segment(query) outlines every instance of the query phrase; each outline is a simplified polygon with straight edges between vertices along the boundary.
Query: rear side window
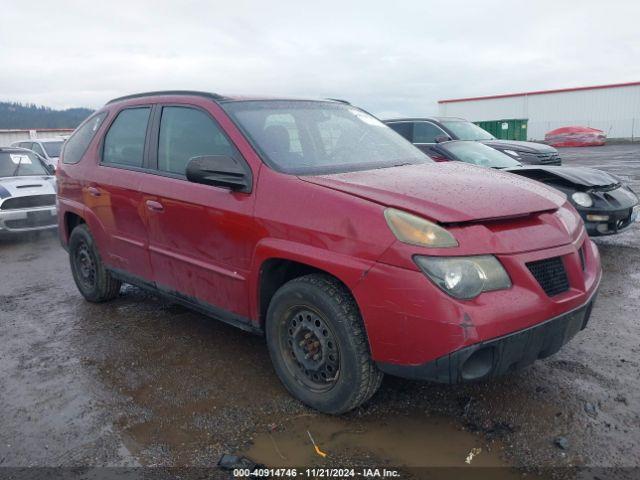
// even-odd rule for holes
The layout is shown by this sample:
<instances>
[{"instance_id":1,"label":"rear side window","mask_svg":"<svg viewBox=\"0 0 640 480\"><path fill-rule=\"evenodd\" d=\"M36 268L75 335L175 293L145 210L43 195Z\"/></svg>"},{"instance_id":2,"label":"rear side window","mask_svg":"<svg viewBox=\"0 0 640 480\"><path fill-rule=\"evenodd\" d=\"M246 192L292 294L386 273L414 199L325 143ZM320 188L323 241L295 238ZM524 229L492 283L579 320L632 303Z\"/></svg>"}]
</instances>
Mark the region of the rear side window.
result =
<instances>
[{"instance_id":1,"label":"rear side window","mask_svg":"<svg viewBox=\"0 0 640 480\"><path fill-rule=\"evenodd\" d=\"M148 122L150 114L150 107L144 107L140 108L133 108L122 110L111 125L105 137L103 151L102 161L105 163L135 167L142 167L145 141Z\"/></svg>"},{"instance_id":2,"label":"rear side window","mask_svg":"<svg viewBox=\"0 0 640 480\"><path fill-rule=\"evenodd\" d=\"M186 166L190 159L200 156L211 155L219 155L236 156L236 149L225 136L215 121L206 113L197 109L186 107L176 107L170 106L162 108L158 148L158 169L167 172L184 175L186 171Z\"/></svg>"},{"instance_id":3,"label":"rear side window","mask_svg":"<svg viewBox=\"0 0 640 480\"><path fill-rule=\"evenodd\" d=\"M413 143L436 143L435 139L439 136L447 134L444 131L435 125L431 123L427 122L414 122L413 139Z\"/></svg>"},{"instance_id":4,"label":"rear side window","mask_svg":"<svg viewBox=\"0 0 640 480\"><path fill-rule=\"evenodd\" d=\"M407 122L403 122L399 123L392 123L388 124L389 127L411 142L413 142L413 123Z\"/></svg>"},{"instance_id":5,"label":"rear side window","mask_svg":"<svg viewBox=\"0 0 640 480\"><path fill-rule=\"evenodd\" d=\"M63 163L68 164L75 164L79 162L84 154L98 129L104 120L107 114L105 111L90 118L75 131L69 139L65 142L63 152Z\"/></svg>"}]
</instances>

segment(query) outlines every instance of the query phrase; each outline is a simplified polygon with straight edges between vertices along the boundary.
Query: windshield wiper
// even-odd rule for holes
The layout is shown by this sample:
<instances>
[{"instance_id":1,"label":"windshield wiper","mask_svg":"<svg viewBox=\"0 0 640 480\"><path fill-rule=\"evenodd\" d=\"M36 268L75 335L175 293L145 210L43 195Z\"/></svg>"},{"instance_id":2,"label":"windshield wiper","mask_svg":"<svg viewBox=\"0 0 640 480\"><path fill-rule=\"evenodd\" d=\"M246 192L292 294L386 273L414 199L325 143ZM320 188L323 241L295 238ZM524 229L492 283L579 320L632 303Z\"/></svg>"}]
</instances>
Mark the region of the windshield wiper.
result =
<instances>
[{"instance_id":1,"label":"windshield wiper","mask_svg":"<svg viewBox=\"0 0 640 480\"><path fill-rule=\"evenodd\" d=\"M22 162L23 157L24 158L21 154L17 165L12 175L12 176L16 176L18 172Z\"/></svg>"}]
</instances>

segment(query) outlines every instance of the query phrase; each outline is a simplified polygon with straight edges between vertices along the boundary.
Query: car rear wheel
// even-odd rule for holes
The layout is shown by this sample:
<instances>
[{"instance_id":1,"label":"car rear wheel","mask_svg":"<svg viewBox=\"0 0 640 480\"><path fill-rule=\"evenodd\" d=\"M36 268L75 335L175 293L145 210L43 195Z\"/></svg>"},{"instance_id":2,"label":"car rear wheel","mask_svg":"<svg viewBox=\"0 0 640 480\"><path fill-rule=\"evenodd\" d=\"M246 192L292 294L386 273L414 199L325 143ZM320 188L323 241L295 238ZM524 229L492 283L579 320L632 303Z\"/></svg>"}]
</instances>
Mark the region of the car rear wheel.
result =
<instances>
[{"instance_id":1,"label":"car rear wheel","mask_svg":"<svg viewBox=\"0 0 640 480\"><path fill-rule=\"evenodd\" d=\"M334 278L324 274L312 274L289 281L277 291L270 303L267 315L266 334L269 352L277 374L284 385L291 394L309 406L325 413L342 414L366 402L379 388L383 375L377 368L371 358L365 330L357 305L347 288Z\"/></svg>"},{"instance_id":2,"label":"car rear wheel","mask_svg":"<svg viewBox=\"0 0 640 480\"><path fill-rule=\"evenodd\" d=\"M93 302L103 302L116 298L120 292L121 282L113 277L105 268L101 260L92 236L86 224L80 224L74 228L70 236L69 245L69 257L73 278L79 290L86 300Z\"/></svg>"}]
</instances>

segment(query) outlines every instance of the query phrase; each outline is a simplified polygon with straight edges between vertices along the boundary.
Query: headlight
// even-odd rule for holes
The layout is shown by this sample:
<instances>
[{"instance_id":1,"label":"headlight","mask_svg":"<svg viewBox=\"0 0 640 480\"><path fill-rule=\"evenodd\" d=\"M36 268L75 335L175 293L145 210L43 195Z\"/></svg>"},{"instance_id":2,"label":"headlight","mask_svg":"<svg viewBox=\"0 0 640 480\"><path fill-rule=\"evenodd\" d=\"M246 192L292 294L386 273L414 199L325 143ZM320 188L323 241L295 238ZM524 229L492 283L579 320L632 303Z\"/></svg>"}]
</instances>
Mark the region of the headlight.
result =
<instances>
[{"instance_id":1,"label":"headlight","mask_svg":"<svg viewBox=\"0 0 640 480\"><path fill-rule=\"evenodd\" d=\"M398 240L404 243L420 246L435 248L457 247L458 243L454 237L445 229L436 224L422 218L406 212L388 207L384 212L385 218L389 227Z\"/></svg>"},{"instance_id":2,"label":"headlight","mask_svg":"<svg viewBox=\"0 0 640 480\"><path fill-rule=\"evenodd\" d=\"M511 150L504 150L504 154L505 153L513 157L518 158L521 156L518 153L518 152Z\"/></svg>"},{"instance_id":3,"label":"headlight","mask_svg":"<svg viewBox=\"0 0 640 480\"><path fill-rule=\"evenodd\" d=\"M491 255L460 257L437 257L415 256L414 260L423 272L440 288L446 293L456 298L463 299L471 299L483 292L510 288L512 284L508 275L497 258Z\"/></svg>"},{"instance_id":4,"label":"headlight","mask_svg":"<svg viewBox=\"0 0 640 480\"><path fill-rule=\"evenodd\" d=\"M571 195L572 200L578 205L587 208L591 207L593 205L593 201L591 197L588 193L582 192L576 192Z\"/></svg>"}]
</instances>

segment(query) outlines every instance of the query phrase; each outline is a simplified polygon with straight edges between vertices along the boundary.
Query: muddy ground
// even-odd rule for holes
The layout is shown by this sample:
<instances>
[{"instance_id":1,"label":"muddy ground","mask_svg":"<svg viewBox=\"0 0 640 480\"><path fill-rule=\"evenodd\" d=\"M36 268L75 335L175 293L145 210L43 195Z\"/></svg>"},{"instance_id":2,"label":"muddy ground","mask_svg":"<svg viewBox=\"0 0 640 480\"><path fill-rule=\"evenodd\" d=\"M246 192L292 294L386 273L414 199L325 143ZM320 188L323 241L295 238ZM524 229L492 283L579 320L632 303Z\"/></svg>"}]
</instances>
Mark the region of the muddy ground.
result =
<instances>
[{"instance_id":1,"label":"muddy ground","mask_svg":"<svg viewBox=\"0 0 640 480\"><path fill-rule=\"evenodd\" d=\"M532 467L569 466L627 467L640 466L640 223L629 232L598 241L605 274L590 325L556 355L498 381L471 385L445 386L386 377L381 390L364 407L338 418L323 416L299 404L287 394L274 375L263 340L158 299L136 288L126 286L116 301L96 306L84 301L73 284L66 256L54 233L0 240L0 466L214 466L222 453L241 452L266 465L404 466L408 474L421 475L408 467L462 465L473 450L471 465ZM600 148L561 150L566 164L598 166L625 178L640 192L640 146L622 145ZM308 431L327 457L320 457L311 446ZM514 478L520 474L502 469L498 476ZM558 436L567 441L563 449L557 445Z\"/></svg>"}]
</instances>

